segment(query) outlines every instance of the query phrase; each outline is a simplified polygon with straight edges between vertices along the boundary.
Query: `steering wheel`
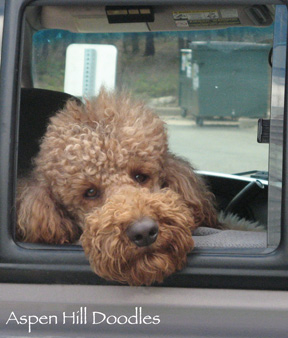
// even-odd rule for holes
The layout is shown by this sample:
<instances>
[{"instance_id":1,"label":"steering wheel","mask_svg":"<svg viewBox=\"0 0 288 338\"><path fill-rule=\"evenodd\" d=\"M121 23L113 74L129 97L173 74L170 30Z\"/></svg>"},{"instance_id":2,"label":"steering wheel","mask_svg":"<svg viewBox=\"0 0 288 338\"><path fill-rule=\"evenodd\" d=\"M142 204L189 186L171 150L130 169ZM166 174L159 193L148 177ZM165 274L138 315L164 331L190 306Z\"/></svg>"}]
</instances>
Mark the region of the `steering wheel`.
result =
<instances>
[{"instance_id":1,"label":"steering wheel","mask_svg":"<svg viewBox=\"0 0 288 338\"><path fill-rule=\"evenodd\" d=\"M238 212L235 211L242 205L245 204L245 203L248 198L250 199L257 195L259 193L259 189L262 190L266 187L265 186L260 180L254 180L256 181L252 181L249 183L237 194L234 197L229 203L225 209L224 212L226 214L230 213L234 214Z\"/></svg>"}]
</instances>

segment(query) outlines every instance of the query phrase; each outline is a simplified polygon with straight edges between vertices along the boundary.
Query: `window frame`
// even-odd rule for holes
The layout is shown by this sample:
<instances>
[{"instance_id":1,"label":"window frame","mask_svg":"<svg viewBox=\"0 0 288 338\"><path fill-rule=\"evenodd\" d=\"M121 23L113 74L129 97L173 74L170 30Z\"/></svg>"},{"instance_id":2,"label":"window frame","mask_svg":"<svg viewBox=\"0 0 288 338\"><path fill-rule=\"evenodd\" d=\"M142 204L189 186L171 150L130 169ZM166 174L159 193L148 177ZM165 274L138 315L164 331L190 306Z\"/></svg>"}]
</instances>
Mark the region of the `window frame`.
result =
<instances>
[{"instance_id":1,"label":"window frame","mask_svg":"<svg viewBox=\"0 0 288 338\"><path fill-rule=\"evenodd\" d=\"M118 283L105 281L92 272L82 249L77 246L53 246L34 244L16 243L13 239L13 224L15 224L15 212L13 208L16 192L17 152L17 140L19 123L20 82L21 70L21 47L20 43L23 32L22 21L26 5L66 5L80 4L75 0L8 0L5 6L5 22L3 38L2 61L0 91L0 164L0 282L41 283L67 283L113 285ZM288 290L288 225L288 207L288 132L287 127L284 130L283 159L283 176L281 226L281 241L279 247L272 252L265 254L234 254L230 256L219 253L207 253L189 254L186 268L165 280L162 286L191 287L208 287ZM161 5L175 4L176 0L147 0L144 5L153 4ZM218 4L251 4L251 1L229 0L221 0ZM254 4L284 4L280 0L276 1L270 0L265 1L255 0ZM287 126L287 91L288 85L285 89L284 125ZM196 0L192 4L210 5L216 2L209 0ZM83 0L81 4L103 5L103 1ZM114 0L107 0L107 5L123 5L123 1ZM143 1L131 0L128 4L141 5ZM191 0L180 0L177 4L190 4Z\"/></svg>"}]
</instances>

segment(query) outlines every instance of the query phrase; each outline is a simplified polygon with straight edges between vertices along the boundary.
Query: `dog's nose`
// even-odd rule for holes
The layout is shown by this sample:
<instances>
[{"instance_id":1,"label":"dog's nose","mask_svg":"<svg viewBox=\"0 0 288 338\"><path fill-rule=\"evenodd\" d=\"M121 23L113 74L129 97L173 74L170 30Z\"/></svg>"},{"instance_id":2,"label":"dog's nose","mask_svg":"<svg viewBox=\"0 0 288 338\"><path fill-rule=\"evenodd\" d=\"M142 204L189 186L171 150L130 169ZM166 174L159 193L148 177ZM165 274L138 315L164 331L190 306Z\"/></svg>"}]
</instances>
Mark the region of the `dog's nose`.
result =
<instances>
[{"instance_id":1,"label":"dog's nose","mask_svg":"<svg viewBox=\"0 0 288 338\"><path fill-rule=\"evenodd\" d=\"M150 245L156 241L158 234L158 225L155 221L150 218L145 217L140 220L137 221L128 227L126 231L128 238L139 247L149 246Z\"/></svg>"}]
</instances>

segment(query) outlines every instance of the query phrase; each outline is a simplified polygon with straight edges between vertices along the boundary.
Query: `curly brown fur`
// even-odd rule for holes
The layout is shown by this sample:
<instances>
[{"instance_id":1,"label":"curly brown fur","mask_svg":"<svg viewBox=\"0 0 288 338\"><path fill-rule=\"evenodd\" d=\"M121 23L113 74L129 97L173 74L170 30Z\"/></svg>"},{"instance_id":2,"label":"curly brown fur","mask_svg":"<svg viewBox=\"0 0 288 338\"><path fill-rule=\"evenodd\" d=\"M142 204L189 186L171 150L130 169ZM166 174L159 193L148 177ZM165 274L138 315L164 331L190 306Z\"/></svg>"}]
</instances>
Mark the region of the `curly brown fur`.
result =
<instances>
[{"instance_id":1,"label":"curly brown fur","mask_svg":"<svg viewBox=\"0 0 288 338\"><path fill-rule=\"evenodd\" d=\"M18 218L17 238L28 242L69 243L77 240L82 232L81 242L95 272L104 278L134 285L149 285L156 281L161 282L164 278L183 267L186 261L186 256L193 248L192 230L201 225L214 227L218 225L217 217L213 202L213 196L193 170L189 163L169 153L165 125L161 119L141 103L132 101L128 95L116 95L107 93L103 90L97 99L82 105L70 100L64 109L52 117L41 143L40 151L34 162L35 167L30 177L19 183L17 202ZM156 242L148 246L138 247L127 237L126 230L130 225L146 216L158 223L159 231Z\"/></svg>"},{"instance_id":2,"label":"curly brown fur","mask_svg":"<svg viewBox=\"0 0 288 338\"><path fill-rule=\"evenodd\" d=\"M30 179L26 181L22 179L18 185L17 211L18 217L18 221L16 234L18 239L30 242L38 242L54 244L58 244L71 243L78 239L81 233L79 228L70 216L68 216L66 210L61 205L56 202L50 194L48 188L38 184L37 180Z\"/></svg>"},{"instance_id":3,"label":"curly brown fur","mask_svg":"<svg viewBox=\"0 0 288 338\"><path fill-rule=\"evenodd\" d=\"M145 188L136 188L127 186L120 189L107 200L104 206L93 213L87 216L85 229L81 239L85 251L95 272L106 278L128 283L132 285L150 284L156 281L161 283L165 277L185 266L187 252L191 251L193 247L191 232L194 223L190 212L185 203L176 193L169 189L164 189L154 193ZM159 225L159 233L157 241L148 247L139 248L129 240L127 236L123 236L129 225L144 217L149 217L156 219Z\"/></svg>"}]
</instances>

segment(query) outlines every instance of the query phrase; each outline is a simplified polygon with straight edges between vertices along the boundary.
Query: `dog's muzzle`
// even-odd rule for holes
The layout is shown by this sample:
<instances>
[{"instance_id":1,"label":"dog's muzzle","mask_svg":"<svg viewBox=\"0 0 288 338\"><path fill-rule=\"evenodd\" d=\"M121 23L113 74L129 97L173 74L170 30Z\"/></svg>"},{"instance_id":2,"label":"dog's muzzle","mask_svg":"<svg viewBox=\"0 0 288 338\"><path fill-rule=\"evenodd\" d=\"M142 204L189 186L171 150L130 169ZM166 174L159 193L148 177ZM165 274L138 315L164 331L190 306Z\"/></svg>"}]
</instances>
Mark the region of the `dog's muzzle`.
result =
<instances>
[{"instance_id":1,"label":"dog's muzzle","mask_svg":"<svg viewBox=\"0 0 288 338\"><path fill-rule=\"evenodd\" d=\"M159 230L158 225L153 219L146 217L135 222L127 228L126 233L129 239L139 247L143 247L148 246L154 243L156 240L158 236L158 232Z\"/></svg>"}]
</instances>

